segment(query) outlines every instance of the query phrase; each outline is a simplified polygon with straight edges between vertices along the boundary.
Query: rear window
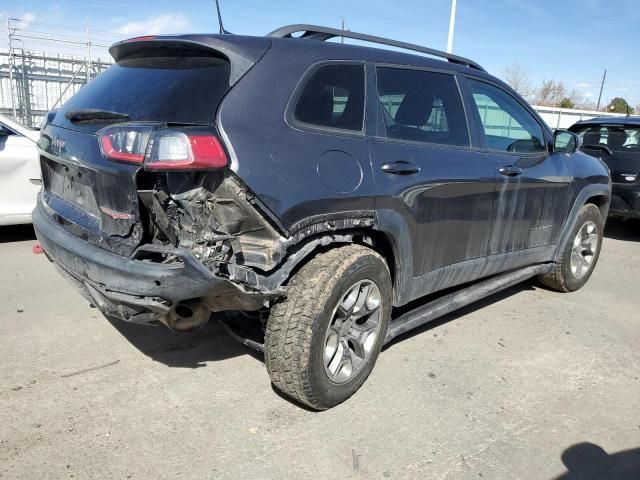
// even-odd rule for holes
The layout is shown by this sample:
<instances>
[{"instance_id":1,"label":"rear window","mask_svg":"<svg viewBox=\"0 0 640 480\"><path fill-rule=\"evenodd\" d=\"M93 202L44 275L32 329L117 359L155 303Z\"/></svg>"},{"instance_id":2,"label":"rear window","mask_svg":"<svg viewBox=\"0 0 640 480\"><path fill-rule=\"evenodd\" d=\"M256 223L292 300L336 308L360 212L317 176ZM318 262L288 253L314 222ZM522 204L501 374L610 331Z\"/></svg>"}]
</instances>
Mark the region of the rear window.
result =
<instances>
[{"instance_id":1,"label":"rear window","mask_svg":"<svg viewBox=\"0 0 640 480\"><path fill-rule=\"evenodd\" d=\"M294 111L294 117L297 121L308 125L353 131L363 131L365 89L364 82L364 65L350 64L333 64L320 67L313 73L304 86L298 98Z\"/></svg>"},{"instance_id":2,"label":"rear window","mask_svg":"<svg viewBox=\"0 0 640 480\"><path fill-rule=\"evenodd\" d=\"M385 127L385 135L389 138L447 145L468 146L469 140L465 114L454 75L399 68L382 67L377 69L377 90Z\"/></svg>"},{"instance_id":3,"label":"rear window","mask_svg":"<svg viewBox=\"0 0 640 480\"><path fill-rule=\"evenodd\" d=\"M96 109L113 111L129 115L132 120L201 124L213 123L217 106L229 88L230 66L228 61L215 56L208 56L202 52L185 51L171 56L145 56L127 57L109 68L80 90L64 106L62 111L70 111L82 109Z\"/></svg>"},{"instance_id":4,"label":"rear window","mask_svg":"<svg viewBox=\"0 0 640 480\"><path fill-rule=\"evenodd\" d=\"M609 125L598 125L585 127L577 131L578 135L582 138L582 145L584 149L590 146L606 146L611 150L615 152L640 152L640 127L636 127Z\"/></svg>"}]
</instances>

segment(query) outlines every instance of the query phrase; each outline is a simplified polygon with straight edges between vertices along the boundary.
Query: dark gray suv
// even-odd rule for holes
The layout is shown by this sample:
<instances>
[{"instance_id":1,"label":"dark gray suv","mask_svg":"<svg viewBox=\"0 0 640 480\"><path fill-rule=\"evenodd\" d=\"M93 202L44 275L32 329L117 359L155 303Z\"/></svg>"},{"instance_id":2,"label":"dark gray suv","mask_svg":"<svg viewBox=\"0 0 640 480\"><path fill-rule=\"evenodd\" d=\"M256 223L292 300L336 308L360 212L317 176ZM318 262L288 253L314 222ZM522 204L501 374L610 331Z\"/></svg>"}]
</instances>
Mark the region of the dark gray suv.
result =
<instances>
[{"instance_id":1,"label":"dark gray suv","mask_svg":"<svg viewBox=\"0 0 640 480\"><path fill-rule=\"evenodd\" d=\"M578 137L566 131L552 132L522 98L471 60L411 44L316 26L298 25L280 29L265 37L198 35L140 37L114 44L109 51L117 62L46 118L39 144L44 185L32 221L47 256L93 305L106 315L134 323L162 323L177 331L193 330L206 323L212 312L251 311L264 330L263 341L244 338L246 343L264 351L267 368L274 384L289 396L313 408L326 409L348 398L366 380L384 343L411 328L533 276L558 291L574 291L586 283L597 261L610 199L610 173L601 161L578 151ZM407 50L412 53L327 42L341 35ZM392 309L434 292L442 292L410 312L392 317Z\"/></svg>"}]
</instances>

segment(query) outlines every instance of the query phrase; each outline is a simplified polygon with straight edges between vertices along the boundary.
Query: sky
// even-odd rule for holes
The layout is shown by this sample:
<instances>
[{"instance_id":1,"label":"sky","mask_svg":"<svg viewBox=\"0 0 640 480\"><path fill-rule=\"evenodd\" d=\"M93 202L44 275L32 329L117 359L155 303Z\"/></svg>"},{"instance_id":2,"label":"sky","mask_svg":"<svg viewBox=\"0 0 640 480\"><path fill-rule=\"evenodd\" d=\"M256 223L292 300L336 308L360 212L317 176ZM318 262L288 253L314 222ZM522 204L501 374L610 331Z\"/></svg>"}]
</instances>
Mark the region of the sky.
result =
<instances>
[{"instance_id":1,"label":"sky","mask_svg":"<svg viewBox=\"0 0 640 480\"><path fill-rule=\"evenodd\" d=\"M607 68L607 79L603 95L603 103L617 96L625 97L633 107L640 103L640 0L457 0L457 14L453 53L473 59L494 75L501 77L508 66L517 64L529 72L531 82L535 87L545 79L561 80L569 89L576 89L585 100L596 102L603 73ZM311 23L339 28L343 17L349 30L397 39L438 49L446 49L451 0L325 0L321 2L277 0L220 0L225 28L235 34L264 35L280 26L296 23ZM6 47L6 19L10 16L24 21L15 23L28 31L72 37L85 35L84 29L89 28L93 43L111 44L116 39L146 34L217 32L218 26L214 0L113 0L19 0L0 0L0 47ZM53 52L57 47L48 42L28 44L31 49ZM62 26L51 29L50 24Z\"/></svg>"}]
</instances>

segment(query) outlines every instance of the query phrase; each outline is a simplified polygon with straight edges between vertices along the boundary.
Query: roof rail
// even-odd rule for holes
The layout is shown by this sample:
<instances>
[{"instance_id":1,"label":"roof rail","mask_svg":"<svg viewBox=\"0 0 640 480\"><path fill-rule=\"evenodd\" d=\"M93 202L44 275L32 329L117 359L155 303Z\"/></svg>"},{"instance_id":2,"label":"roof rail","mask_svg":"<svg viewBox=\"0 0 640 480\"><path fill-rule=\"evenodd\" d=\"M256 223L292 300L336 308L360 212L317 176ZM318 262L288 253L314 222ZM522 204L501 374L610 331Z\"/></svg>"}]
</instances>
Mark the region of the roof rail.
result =
<instances>
[{"instance_id":1,"label":"roof rail","mask_svg":"<svg viewBox=\"0 0 640 480\"><path fill-rule=\"evenodd\" d=\"M344 30L312 25L300 24L295 24L282 27L268 34L269 37L284 38L294 38L313 39L323 41L338 37L348 38L410 50L446 59L450 62L470 67L482 71L486 71L480 65L466 58L441 51L413 44L375 36ZM293 37L293 33L303 32L299 37Z\"/></svg>"}]
</instances>

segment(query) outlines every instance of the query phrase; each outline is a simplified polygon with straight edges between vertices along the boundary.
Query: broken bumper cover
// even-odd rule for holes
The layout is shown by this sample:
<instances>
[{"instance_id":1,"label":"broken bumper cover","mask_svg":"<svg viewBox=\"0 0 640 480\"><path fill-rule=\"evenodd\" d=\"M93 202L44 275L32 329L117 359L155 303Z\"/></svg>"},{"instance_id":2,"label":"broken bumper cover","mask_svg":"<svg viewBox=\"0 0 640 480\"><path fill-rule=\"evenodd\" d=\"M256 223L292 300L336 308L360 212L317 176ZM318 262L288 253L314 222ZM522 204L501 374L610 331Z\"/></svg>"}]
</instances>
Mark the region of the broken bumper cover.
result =
<instances>
[{"instance_id":1,"label":"broken bumper cover","mask_svg":"<svg viewBox=\"0 0 640 480\"><path fill-rule=\"evenodd\" d=\"M182 250L154 245L141 246L129 257L124 257L95 246L67 232L56 223L39 200L33 215L33 223L37 238L48 257L70 277L70 281L106 315L135 323L150 323L169 313L179 303L186 300L199 299L213 311L228 310L250 310L260 308L266 296L259 293L249 292L226 278L218 277L190 254ZM148 253L173 255L179 258L175 263L167 264L138 259Z\"/></svg>"}]
</instances>

